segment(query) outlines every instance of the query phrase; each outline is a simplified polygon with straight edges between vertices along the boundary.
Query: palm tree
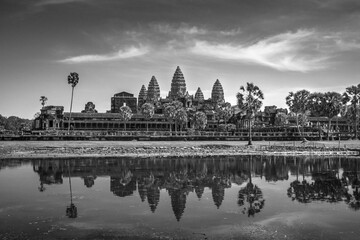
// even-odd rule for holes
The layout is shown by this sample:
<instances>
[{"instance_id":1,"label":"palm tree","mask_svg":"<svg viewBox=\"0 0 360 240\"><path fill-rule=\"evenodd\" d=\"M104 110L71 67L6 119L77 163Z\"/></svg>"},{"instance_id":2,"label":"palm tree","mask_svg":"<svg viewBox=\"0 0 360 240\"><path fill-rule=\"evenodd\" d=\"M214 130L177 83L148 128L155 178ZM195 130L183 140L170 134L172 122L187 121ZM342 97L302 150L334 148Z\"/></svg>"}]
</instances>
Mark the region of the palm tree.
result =
<instances>
[{"instance_id":1,"label":"palm tree","mask_svg":"<svg viewBox=\"0 0 360 240\"><path fill-rule=\"evenodd\" d=\"M238 92L236 96L237 98L237 104L239 108L247 114L249 115L249 138L248 145L252 145L251 126L251 121L252 119L255 115L257 111L259 111L262 105L262 101L264 98L263 92L260 89L260 88L252 83L247 83L246 87L242 86L240 88L241 92Z\"/></svg>"},{"instance_id":2,"label":"palm tree","mask_svg":"<svg viewBox=\"0 0 360 240\"><path fill-rule=\"evenodd\" d=\"M353 116L354 122L353 120L354 126L354 135L355 139L358 139L357 129L358 127L358 110L357 112L359 102L360 100L360 84L356 85L358 86L354 86L354 85L347 88L346 87L346 91L343 95L343 103L345 104L349 102L351 103L352 107L353 110L354 108Z\"/></svg>"},{"instance_id":3,"label":"palm tree","mask_svg":"<svg viewBox=\"0 0 360 240\"><path fill-rule=\"evenodd\" d=\"M42 106L44 107L46 105L46 101L49 99L45 96L41 96L39 101L40 101Z\"/></svg>"},{"instance_id":4,"label":"palm tree","mask_svg":"<svg viewBox=\"0 0 360 240\"><path fill-rule=\"evenodd\" d=\"M299 116L300 116L304 117L309 108L309 102L310 92L306 90L301 90L294 93L293 92L289 92L289 94L286 98L286 103L289 107L289 110L295 114L296 119L296 123L299 134L302 135L302 134L299 127ZM303 136L302 137L303 140L306 140Z\"/></svg>"},{"instance_id":5,"label":"palm tree","mask_svg":"<svg viewBox=\"0 0 360 240\"><path fill-rule=\"evenodd\" d=\"M71 115L72 111L73 95L74 89L76 85L77 85L79 81L79 77L78 73L74 72L71 72L68 76L68 85L69 83L72 87L71 101L70 110L69 119L68 128L68 132L70 132Z\"/></svg>"},{"instance_id":6,"label":"palm tree","mask_svg":"<svg viewBox=\"0 0 360 240\"><path fill-rule=\"evenodd\" d=\"M154 105L150 103L144 103L141 107L141 112L144 116L147 121L153 117L154 113ZM148 121L147 123L147 132L148 130Z\"/></svg>"},{"instance_id":7,"label":"palm tree","mask_svg":"<svg viewBox=\"0 0 360 240\"><path fill-rule=\"evenodd\" d=\"M130 107L126 106L122 106L121 108L120 106L120 117L123 122L124 120L124 128L126 132L126 122L131 119L131 118L133 114L132 113L132 109L131 111Z\"/></svg>"}]
</instances>

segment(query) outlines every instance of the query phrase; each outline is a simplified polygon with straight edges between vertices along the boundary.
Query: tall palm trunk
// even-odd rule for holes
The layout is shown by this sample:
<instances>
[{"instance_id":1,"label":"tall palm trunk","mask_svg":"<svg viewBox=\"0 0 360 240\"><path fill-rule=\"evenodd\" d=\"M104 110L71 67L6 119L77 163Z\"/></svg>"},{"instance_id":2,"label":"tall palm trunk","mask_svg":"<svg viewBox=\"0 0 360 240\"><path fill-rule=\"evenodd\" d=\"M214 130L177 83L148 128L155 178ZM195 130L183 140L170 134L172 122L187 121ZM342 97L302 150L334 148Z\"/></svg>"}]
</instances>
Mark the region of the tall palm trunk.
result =
<instances>
[{"instance_id":1,"label":"tall palm trunk","mask_svg":"<svg viewBox=\"0 0 360 240\"><path fill-rule=\"evenodd\" d=\"M251 126L251 117L250 115L249 122L249 138L248 145L252 145L252 132L251 129L252 131Z\"/></svg>"},{"instance_id":2,"label":"tall palm trunk","mask_svg":"<svg viewBox=\"0 0 360 240\"><path fill-rule=\"evenodd\" d=\"M68 134L70 131L71 117L72 111L73 97L74 87L72 87L71 101L70 110L69 118L68 129Z\"/></svg>"}]
</instances>

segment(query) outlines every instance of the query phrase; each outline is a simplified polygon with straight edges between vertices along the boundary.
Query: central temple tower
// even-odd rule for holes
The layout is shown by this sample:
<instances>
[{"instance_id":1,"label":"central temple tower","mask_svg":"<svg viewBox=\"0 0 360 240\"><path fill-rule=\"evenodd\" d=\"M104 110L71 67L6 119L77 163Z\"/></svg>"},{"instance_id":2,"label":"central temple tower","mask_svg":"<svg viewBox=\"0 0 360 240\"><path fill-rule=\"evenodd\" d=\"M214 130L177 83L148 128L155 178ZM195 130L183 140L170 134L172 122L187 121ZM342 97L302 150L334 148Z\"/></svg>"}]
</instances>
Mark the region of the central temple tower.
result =
<instances>
[{"instance_id":1,"label":"central temple tower","mask_svg":"<svg viewBox=\"0 0 360 240\"><path fill-rule=\"evenodd\" d=\"M177 66L176 70L173 77L171 84L171 89L168 97L171 99L177 99L184 96L186 93L186 85L184 77L182 72L179 66Z\"/></svg>"}]
</instances>

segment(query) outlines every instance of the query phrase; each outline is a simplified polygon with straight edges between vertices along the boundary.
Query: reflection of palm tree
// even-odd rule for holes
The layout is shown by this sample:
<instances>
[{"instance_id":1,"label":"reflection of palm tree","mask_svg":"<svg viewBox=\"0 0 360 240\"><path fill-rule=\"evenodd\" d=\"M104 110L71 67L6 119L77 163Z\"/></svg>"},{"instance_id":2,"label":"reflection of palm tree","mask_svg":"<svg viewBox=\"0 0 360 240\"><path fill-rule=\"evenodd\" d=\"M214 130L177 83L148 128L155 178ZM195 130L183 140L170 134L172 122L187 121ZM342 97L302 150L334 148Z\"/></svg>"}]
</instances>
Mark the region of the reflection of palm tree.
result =
<instances>
[{"instance_id":1,"label":"reflection of palm tree","mask_svg":"<svg viewBox=\"0 0 360 240\"><path fill-rule=\"evenodd\" d=\"M77 208L73 203L72 198L73 200L72 193L71 177L70 166L70 161L68 161L68 168L69 180L70 194L70 198L71 202L69 206L67 206L66 213L66 215L70 218L76 218L77 216Z\"/></svg>"},{"instance_id":2,"label":"reflection of palm tree","mask_svg":"<svg viewBox=\"0 0 360 240\"><path fill-rule=\"evenodd\" d=\"M243 212L243 214L247 213L248 217L253 216L257 213L259 213L264 206L265 203L265 199L263 199L263 195L261 190L258 186L253 184L251 176L252 156L250 156L249 159L249 183L243 188L239 190L238 199L238 205L240 206L244 206L246 202L250 205L249 206L248 208L244 207Z\"/></svg>"}]
</instances>

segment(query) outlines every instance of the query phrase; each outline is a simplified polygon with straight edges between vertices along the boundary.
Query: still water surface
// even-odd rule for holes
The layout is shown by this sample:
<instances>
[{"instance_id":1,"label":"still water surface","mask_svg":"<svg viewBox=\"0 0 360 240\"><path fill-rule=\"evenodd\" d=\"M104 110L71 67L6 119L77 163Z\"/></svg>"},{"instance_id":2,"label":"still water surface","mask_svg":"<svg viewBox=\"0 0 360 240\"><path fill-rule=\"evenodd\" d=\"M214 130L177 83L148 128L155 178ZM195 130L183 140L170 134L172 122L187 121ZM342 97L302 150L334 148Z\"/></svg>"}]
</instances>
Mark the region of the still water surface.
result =
<instances>
[{"instance_id":1,"label":"still water surface","mask_svg":"<svg viewBox=\"0 0 360 240\"><path fill-rule=\"evenodd\" d=\"M119 238L140 239L237 239L241 238L256 239L360 239L360 164L357 158L339 158L241 156L233 157L211 158L160 158L152 159L118 158L57 159L17 160L0 160L0 239L54 239L65 238L86 239L90 238L105 239Z\"/></svg>"}]
</instances>

